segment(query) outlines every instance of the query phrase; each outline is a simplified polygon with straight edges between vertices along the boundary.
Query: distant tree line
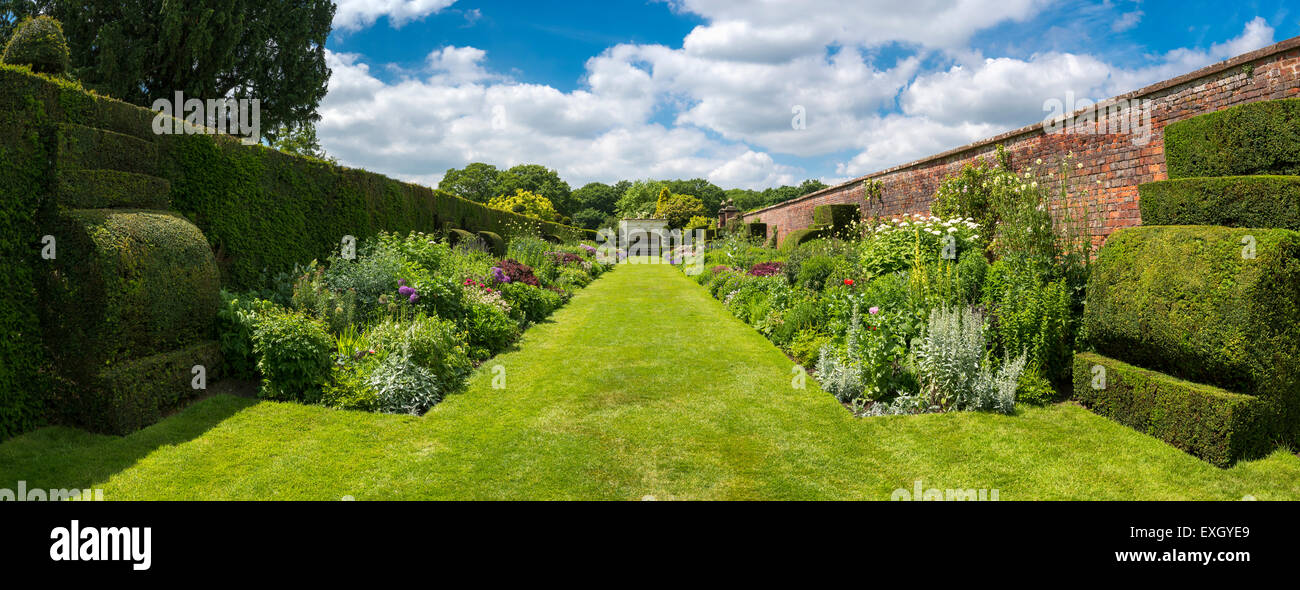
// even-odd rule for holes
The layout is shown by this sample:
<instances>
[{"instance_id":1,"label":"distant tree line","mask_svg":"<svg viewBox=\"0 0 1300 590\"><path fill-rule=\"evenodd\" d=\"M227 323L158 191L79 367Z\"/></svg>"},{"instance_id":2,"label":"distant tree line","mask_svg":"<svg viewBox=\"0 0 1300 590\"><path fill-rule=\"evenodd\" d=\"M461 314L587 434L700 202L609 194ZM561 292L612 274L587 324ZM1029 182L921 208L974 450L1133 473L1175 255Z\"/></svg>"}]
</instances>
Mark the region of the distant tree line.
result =
<instances>
[{"instance_id":1,"label":"distant tree line","mask_svg":"<svg viewBox=\"0 0 1300 590\"><path fill-rule=\"evenodd\" d=\"M726 190L704 179L645 180L621 180L612 184L593 182L574 190L553 170L537 164L525 164L502 170L490 164L476 162L459 169L447 170L438 188L472 201L490 203L496 198L498 203L510 202L512 207L519 207L520 200L537 196L549 200L559 220L590 229L615 226L623 218L666 218L675 227L698 225L703 218L715 219L723 202L730 199L741 210L751 210L775 204L826 188L825 184L813 178L796 186L785 186L758 191L745 189Z\"/></svg>"}]
</instances>

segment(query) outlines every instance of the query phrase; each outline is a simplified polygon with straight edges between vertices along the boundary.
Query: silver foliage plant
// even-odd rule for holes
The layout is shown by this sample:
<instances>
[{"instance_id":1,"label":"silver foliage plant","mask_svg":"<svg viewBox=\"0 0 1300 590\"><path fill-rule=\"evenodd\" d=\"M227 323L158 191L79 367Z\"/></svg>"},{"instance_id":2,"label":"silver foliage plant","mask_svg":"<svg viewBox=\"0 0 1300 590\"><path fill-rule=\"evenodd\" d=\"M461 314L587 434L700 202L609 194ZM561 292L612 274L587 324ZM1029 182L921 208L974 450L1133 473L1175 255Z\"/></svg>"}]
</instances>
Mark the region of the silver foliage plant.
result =
<instances>
[{"instance_id":1,"label":"silver foliage plant","mask_svg":"<svg viewBox=\"0 0 1300 590\"><path fill-rule=\"evenodd\" d=\"M415 362L409 349L404 344L402 350L388 355L372 374L368 384L377 394L378 410L385 413L420 415L439 402L441 397L437 375L431 370Z\"/></svg>"},{"instance_id":2,"label":"silver foliage plant","mask_svg":"<svg viewBox=\"0 0 1300 590\"><path fill-rule=\"evenodd\" d=\"M952 308L937 308L931 311L925 332L917 349L917 368L923 390L918 400L895 400L895 404L904 403L950 409L1000 412L1008 414L1014 412L1017 382L1026 362L1025 354L1007 362L994 375L985 357L987 337L985 323L981 314L969 307L959 306Z\"/></svg>"},{"instance_id":3,"label":"silver foliage plant","mask_svg":"<svg viewBox=\"0 0 1300 590\"><path fill-rule=\"evenodd\" d=\"M1007 362L994 374L986 357L987 343L987 328L981 314L970 307L938 308L931 311L924 334L916 348L916 368L922 387L919 393L897 395L893 400L867 404L862 395L867 385L859 343L860 317L855 304L849 330L847 346L841 351L830 345L823 347L817 367L819 381L824 389L843 403L854 403L856 414L872 416L928 413L948 411L985 411L1009 414L1014 412L1018 380L1027 360L1025 353Z\"/></svg>"},{"instance_id":4,"label":"silver foliage plant","mask_svg":"<svg viewBox=\"0 0 1300 590\"><path fill-rule=\"evenodd\" d=\"M857 341L861 322L858 305L854 303L848 335L847 347L842 353L828 344L821 349L817 366L818 380L825 391L832 394L842 403L848 403L860 398L865 388L862 362L858 355L859 346Z\"/></svg>"}]
</instances>

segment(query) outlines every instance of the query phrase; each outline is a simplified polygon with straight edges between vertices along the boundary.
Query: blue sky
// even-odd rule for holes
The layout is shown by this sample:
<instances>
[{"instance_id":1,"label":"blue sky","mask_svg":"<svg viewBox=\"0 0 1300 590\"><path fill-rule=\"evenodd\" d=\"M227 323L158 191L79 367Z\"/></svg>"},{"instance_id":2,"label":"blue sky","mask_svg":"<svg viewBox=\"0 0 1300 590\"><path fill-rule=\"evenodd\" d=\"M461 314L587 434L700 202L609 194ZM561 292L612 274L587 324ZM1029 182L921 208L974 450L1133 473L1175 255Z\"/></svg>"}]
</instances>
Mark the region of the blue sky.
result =
<instances>
[{"instance_id":1,"label":"blue sky","mask_svg":"<svg viewBox=\"0 0 1300 590\"><path fill-rule=\"evenodd\" d=\"M481 160L503 167L528 162L555 168L575 187L587 182L654 177L705 177L726 188L759 188L816 178L835 183L1042 119L1042 102L1070 93L1098 100L1300 34L1300 15L1280 0L1194 3L1118 0L1088 3L1047 0L946 0L878 1L808 0L797 2L715 0L551 2L445 0L342 0L328 47L334 74L318 128L324 147L347 164L433 185L446 169ZM801 111L805 125L798 129L791 121Z\"/></svg>"}]
</instances>

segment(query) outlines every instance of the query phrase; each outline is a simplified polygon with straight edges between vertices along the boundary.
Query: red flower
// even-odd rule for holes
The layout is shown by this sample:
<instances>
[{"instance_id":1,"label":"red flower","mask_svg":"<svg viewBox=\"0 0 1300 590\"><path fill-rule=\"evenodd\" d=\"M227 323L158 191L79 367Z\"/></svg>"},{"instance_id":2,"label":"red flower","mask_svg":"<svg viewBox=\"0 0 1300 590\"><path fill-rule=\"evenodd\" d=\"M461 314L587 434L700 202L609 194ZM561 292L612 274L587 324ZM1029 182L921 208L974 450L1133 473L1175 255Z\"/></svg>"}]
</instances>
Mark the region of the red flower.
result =
<instances>
[{"instance_id":1,"label":"red flower","mask_svg":"<svg viewBox=\"0 0 1300 590\"><path fill-rule=\"evenodd\" d=\"M851 279L844 279L844 284L848 286L853 286L855 282Z\"/></svg>"}]
</instances>

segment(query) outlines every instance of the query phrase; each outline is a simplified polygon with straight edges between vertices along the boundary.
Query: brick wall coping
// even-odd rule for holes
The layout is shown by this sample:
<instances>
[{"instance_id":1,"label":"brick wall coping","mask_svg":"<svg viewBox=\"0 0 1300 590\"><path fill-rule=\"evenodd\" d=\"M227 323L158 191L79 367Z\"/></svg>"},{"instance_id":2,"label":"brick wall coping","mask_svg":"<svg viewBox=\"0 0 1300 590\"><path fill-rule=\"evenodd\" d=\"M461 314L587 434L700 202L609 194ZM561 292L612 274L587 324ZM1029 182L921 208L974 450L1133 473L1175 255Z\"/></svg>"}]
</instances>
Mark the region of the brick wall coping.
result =
<instances>
[{"instance_id":1,"label":"brick wall coping","mask_svg":"<svg viewBox=\"0 0 1300 590\"><path fill-rule=\"evenodd\" d=\"M1067 119L1077 116L1087 111L1106 107L1122 100L1129 100L1146 97L1168 89L1192 82L1256 61L1300 47L1300 35L1199 69L1189 73L1101 101L1091 106L1081 108L1060 118ZM763 212L784 207L843 189L851 185L955 156L967 152L974 151L1013 139L1043 131L1045 120L1036 123L913 161L869 174L792 199L752 211L741 213L744 218L759 215Z\"/></svg>"}]
</instances>

